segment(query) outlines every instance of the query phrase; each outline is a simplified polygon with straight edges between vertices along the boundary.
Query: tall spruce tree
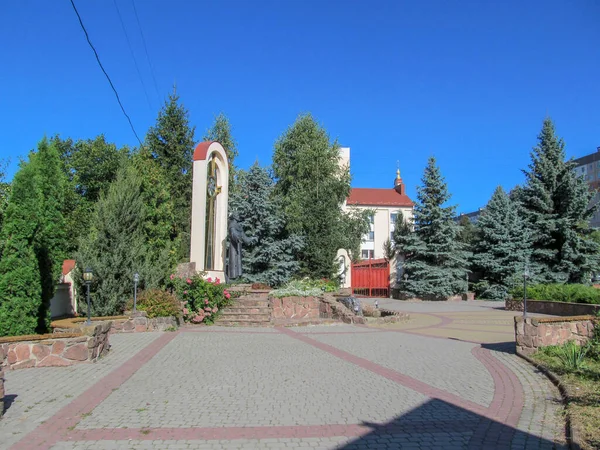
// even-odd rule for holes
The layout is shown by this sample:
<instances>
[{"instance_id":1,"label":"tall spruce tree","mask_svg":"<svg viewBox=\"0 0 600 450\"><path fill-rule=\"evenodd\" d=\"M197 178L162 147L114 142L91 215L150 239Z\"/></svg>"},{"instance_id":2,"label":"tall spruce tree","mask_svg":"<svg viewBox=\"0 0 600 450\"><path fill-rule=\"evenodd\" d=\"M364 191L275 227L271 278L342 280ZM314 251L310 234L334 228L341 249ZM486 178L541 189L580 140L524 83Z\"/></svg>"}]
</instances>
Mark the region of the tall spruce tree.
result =
<instances>
[{"instance_id":1,"label":"tall spruce tree","mask_svg":"<svg viewBox=\"0 0 600 450\"><path fill-rule=\"evenodd\" d=\"M481 274L481 282L477 284L476 293L480 298L496 300L504 300L516 281L522 276L524 265L528 262L529 253L527 231L515 205L501 187L497 187L476 225L477 232L480 238L475 246L472 262L475 270Z\"/></svg>"},{"instance_id":2,"label":"tall spruce tree","mask_svg":"<svg viewBox=\"0 0 600 450\"><path fill-rule=\"evenodd\" d=\"M262 282L274 287L282 285L295 275L299 267L296 257L303 244L301 236L287 233L282 209L273 195L274 183L267 170L256 163L246 172L239 171L239 188L230 199L232 210L239 214L245 234L249 237L251 244L244 247L243 264L244 278L251 282Z\"/></svg>"},{"instance_id":3,"label":"tall spruce tree","mask_svg":"<svg viewBox=\"0 0 600 450\"><path fill-rule=\"evenodd\" d=\"M235 191L235 177L236 173L235 160L239 154L236 141L233 137L229 120L225 114L221 113L215 118L213 126L207 130L203 138L204 141L215 141L220 143L225 150L228 159L229 169L229 192L232 193Z\"/></svg>"},{"instance_id":4,"label":"tall spruce tree","mask_svg":"<svg viewBox=\"0 0 600 450\"><path fill-rule=\"evenodd\" d=\"M422 181L423 185L418 188L418 200L415 205L413 218L414 232L407 232L401 235L402 227L399 232L398 247L403 247L405 258L404 267L409 279L400 286L406 295L429 299L442 299L466 291L467 257L463 244L457 241L458 227L454 220L455 206L444 206L450 198L447 187L434 158L430 156Z\"/></svg>"},{"instance_id":5,"label":"tall spruce tree","mask_svg":"<svg viewBox=\"0 0 600 450\"><path fill-rule=\"evenodd\" d=\"M0 336L36 334L40 312L44 313L42 301L42 289L39 265L34 250L34 243L39 225L40 206L42 202L42 195L32 162L22 162L20 168L15 175L12 184L12 191L8 202L0 240L2 244L0 251Z\"/></svg>"},{"instance_id":6,"label":"tall spruce tree","mask_svg":"<svg viewBox=\"0 0 600 450\"><path fill-rule=\"evenodd\" d=\"M91 310L94 315L108 316L123 313L127 300L132 296L134 273L139 271L143 286L147 277L145 270L147 257L144 239L144 217L145 207L141 193L141 180L131 164L118 170L117 178L96 204L89 238L82 241L76 257L78 271L90 267L95 275L91 287ZM79 283L78 292L86 292L78 273L75 278ZM79 304L80 312L85 313L86 303L82 300Z\"/></svg>"},{"instance_id":7,"label":"tall spruce tree","mask_svg":"<svg viewBox=\"0 0 600 450\"><path fill-rule=\"evenodd\" d=\"M159 164L169 182L169 191L173 201L175 218L171 240L180 239L179 260L189 257L190 243L191 211L192 181L192 159L195 143L194 139L195 127L190 126L188 110L179 102L179 96L174 91L169 97L158 115L155 126L150 128L146 137L146 144L152 156Z\"/></svg>"},{"instance_id":8,"label":"tall spruce tree","mask_svg":"<svg viewBox=\"0 0 600 450\"><path fill-rule=\"evenodd\" d=\"M327 132L308 114L299 117L295 122L276 142L273 160L273 170L276 180L275 192L282 203L289 233L303 236L305 245L299 254L300 267L302 274L320 278L331 278L335 271L334 260L338 249L344 246L340 241L340 230L343 225L342 205L350 190L350 176L347 168L342 168L339 163L339 146L337 142L330 142Z\"/></svg>"},{"instance_id":9,"label":"tall spruce tree","mask_svg":"<svg viewBox=\"0 0 600 450\"><path fill-rule=\"evenodd\" d=\"M546 117L538 138L538 145L531 151L531 162L524 172L526 179L524 186L514 192L514 196L520 204L520 210L530 231L532 252L531 257L531 265L537 280L545 282L588 282L591 272L598 268L598 245L589 237L591 230L586 226L596 209L589 206L594 193L590 191L585 180L574 172L574 162L565 160L564 142L556 136L553 122Z\"/></svg>"}]
</instances>

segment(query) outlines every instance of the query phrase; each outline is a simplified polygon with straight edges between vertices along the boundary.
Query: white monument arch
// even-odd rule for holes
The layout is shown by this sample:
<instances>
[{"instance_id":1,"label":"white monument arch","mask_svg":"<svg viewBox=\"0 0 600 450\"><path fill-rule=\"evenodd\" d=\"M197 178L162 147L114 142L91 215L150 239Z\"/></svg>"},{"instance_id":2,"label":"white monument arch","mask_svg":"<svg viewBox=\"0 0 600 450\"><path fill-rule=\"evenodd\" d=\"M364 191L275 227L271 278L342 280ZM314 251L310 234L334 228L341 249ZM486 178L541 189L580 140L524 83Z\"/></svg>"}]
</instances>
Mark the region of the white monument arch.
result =
<instances>
[{"instance_id":1,"label":"white monument arch","mask_svg":"<svg viewBox=\"0 0 600 450\"><path fill-rule=\"evenodd\" d=\"M228 224L228 191L229 169L227 157L225 150L219 142L207 141L198 144L193 155L193 176L190 263L194 263L196 271L206 272L208 277L225 279L226 244Z\"/></svg>"}]
</instances>

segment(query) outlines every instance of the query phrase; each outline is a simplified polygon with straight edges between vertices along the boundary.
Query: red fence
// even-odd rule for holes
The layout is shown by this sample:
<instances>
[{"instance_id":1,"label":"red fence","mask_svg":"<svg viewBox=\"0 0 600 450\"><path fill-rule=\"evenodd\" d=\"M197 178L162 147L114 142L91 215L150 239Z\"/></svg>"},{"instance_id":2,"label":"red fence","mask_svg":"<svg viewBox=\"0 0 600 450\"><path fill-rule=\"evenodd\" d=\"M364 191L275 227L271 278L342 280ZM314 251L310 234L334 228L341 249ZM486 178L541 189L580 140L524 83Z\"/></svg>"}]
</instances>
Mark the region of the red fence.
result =
<instances>
[{"instance_id":1,"label":"red fence","mask_svg":"<svg viewBox=\"0 0 600 450\"><path fill-rule=\"evenodd\" d=\"M370 259L353 263L351 269L351 279L352 291L354 295L377 297L389 297L390 290L389 277L389 263L384 259Z\"/></svg>"}]
</instances>

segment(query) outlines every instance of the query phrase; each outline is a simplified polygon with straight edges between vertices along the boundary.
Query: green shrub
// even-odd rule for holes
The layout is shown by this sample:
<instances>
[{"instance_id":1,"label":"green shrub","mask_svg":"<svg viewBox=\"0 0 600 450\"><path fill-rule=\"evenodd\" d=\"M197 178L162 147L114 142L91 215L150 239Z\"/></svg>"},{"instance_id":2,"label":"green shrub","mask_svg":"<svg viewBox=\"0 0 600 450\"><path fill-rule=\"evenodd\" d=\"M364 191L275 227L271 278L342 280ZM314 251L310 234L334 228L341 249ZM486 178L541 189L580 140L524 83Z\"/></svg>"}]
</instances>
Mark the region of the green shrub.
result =
<instances>
[{"instance_id":1,"label":"green shrub","mask_svg":"<svg viewBox=\"0 0 600 450\"><path fill-rule=\"evenodd\" d=\"M527 298L535 300L543 300L575 303L600 304L600 290L590 286L579 284L534 284L527 287ZM511 290L512 297L516 299L523 299L523 286L518 286Z\"/></svg>"},{"instance_id":2,"label":"green shrub","mask_svg":"<svg viewBox=\"0 0 600 450\"><path fill-rule=\"evenodd\" d=\"M163 317L173 316L177 317L181 316L182 310L181 304L175 295L163 290L157 289L148 289L140 292L137 297L136 306L138 310L146 312L148 318ZM133 310L133 299L130 299L127 305L127 310Z\"/></svg>"}]
</instances>

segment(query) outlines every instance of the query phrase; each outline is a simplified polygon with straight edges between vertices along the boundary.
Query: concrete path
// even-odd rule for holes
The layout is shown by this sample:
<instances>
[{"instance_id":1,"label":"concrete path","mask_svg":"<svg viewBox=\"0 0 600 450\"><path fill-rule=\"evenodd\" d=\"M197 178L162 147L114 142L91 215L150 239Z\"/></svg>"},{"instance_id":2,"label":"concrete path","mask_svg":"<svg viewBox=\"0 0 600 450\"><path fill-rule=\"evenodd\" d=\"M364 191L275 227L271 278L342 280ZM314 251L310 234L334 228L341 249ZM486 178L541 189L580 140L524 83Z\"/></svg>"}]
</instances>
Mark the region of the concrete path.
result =
<instances>
[{"instance_id":1,"label":"concrete path","mask_svg":"<svg viewBox=\"0 0 600 450\"><path fill-rule=\"evenodd\" d=\"M6 390L11 404L0 424L0 449L294 449L561 449L564 436L557 390L542 376L513 353L512 314L478 302L446 303L406 303L380 299L380 305L411 312L412 321L378 328L346 325L257 329L206 327L187 328L172 332L111 335L112 352L100 362L63 368L27 369L7 373Z\"/></svg>"}]
</instances>

